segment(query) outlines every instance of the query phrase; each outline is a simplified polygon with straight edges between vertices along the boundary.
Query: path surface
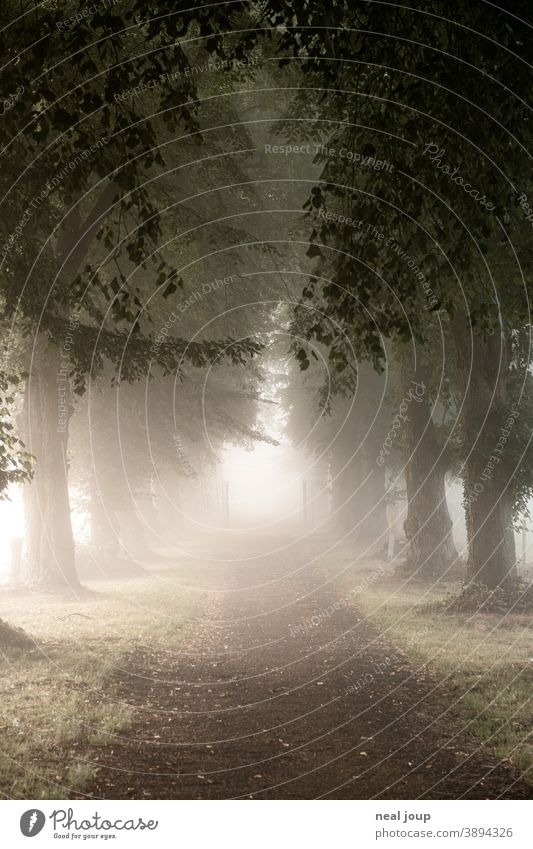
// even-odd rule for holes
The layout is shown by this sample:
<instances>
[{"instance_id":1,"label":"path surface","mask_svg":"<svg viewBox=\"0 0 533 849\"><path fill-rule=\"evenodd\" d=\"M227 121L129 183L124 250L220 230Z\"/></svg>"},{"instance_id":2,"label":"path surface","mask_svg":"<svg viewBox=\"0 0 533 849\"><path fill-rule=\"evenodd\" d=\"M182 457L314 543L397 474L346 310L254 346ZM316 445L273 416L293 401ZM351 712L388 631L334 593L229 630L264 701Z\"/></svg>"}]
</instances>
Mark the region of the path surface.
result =
<instances>
[{"instance_id":1,"label":"path surface","mask_svg":"<svg viewBox=\"0 0 533 849\"><path fill-rule=\"evenodd\" d=\"M146 648L130 654L128 671L117 676L109 696L136 706L136 719L125 739L91 752L100 767L91 794L103 798L498 798L531 798L531 787L522 783L515 772L501 764L462 729L449 710L454 698L426 673L415 673L403 654L381 639L378 630L353 609L340 605L330 616L323 613L340 598L334 584L325 584L321 562L310 563L310 545L290 545L269 554L268 544L233 538L218 547L217 557L228 561L216 565L217 587L209 594L181 654ZM306 627L306 620L319 614L319 625Z\"/></svg>"}]
</instances>

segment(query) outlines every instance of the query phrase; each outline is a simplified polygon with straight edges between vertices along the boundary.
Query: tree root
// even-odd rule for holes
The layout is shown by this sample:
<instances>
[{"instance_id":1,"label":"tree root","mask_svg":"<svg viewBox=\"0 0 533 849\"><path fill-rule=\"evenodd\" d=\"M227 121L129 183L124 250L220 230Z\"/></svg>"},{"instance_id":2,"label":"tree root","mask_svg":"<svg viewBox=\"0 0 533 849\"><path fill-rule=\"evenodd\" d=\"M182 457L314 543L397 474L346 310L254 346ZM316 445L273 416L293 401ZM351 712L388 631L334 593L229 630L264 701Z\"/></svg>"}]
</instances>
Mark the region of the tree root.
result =
<instances>
[{"instance_id":1,"label":"tree root","mask_svg":"<svg viewBox=\"0 0 533 849\"><path fill-rule=\"evenodd\" d=\"M510 591L499 588L492 590L480 583L473 582L465 586L458 596L448 598L438 604L439 611L443 613L473 613L477 612L486 613L533 613L533 583L520 582ZM431 609L435 610L437 606L433 605Z\"/></svg>"}]
</instances>

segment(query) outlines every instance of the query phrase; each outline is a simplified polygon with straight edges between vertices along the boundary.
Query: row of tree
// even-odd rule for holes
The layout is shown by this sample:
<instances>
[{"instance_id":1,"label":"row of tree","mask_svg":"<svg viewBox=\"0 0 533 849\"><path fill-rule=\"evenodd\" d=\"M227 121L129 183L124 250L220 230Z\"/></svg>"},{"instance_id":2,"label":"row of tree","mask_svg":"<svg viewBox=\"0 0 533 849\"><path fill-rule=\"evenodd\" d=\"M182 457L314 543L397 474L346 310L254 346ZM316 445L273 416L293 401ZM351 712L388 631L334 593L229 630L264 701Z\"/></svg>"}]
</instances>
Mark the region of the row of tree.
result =
<instances>
[{"instance_id":1,"label":"row of tree","mask_svg":"<svg viewBox=\"0 0 533 849\"><path fill-rule=\"evenodd\" d=\"M396 3L325 6L316 0L194 6L134 0L62 25L78 4L4 4L0 13L9 44L3 71L5 91L18 93L0 130L2 154L1 286L4 352L1 431L3 484L31 477L26 499L29 535L29 573L35 580L77 586L69 500L70 422L76 409L74 447L82 461L75 480L89 493L94 524L106 537L114 527L113 508L148 486L154 469L176 462L176 436L199 461L179 459L184 476L209 462L212 445L266 438L255 422L264 397L258 355L276 332L286 336L293 360L309 376L307 384L292 370L292 428L301 437L306 414L321 420L309 441L327 462L334 487L334 509L344 525L376 539L383 533L389 479L401 478L409 501L406 528L413 570L439 574L456 558L444 482L451 473L464 481L469 580L511 590L517 582L513 530L532 492L533 462L530 447L529 290L530 226L519 199L531 192L528 165L530 52L525 3L516 3L514 16L455 0L436 0L420 11ZM266 139L315 155L266 156ZM121 417L117 397L143 412L143 422ZM321 385L312 363L327 363L327 384ZM18 429L12 421L18 398L24 398Z\"/></svg>"},{"instance_id":2,"label":"row of tree","mask_svg":"<svg viewBox=\"0 0 533 849\"><path fill-rule=\"evenodd\" d=\"M230 96L242 73L238 45L212 39L229 28L224 7L178 8L175 3L127 2L79 16L77 3L35 5L6 2L0 12L7 43L2 86L20 95L0 128L2 157L1 293L4 352L3 372L2 483L29 481L25 489L27 547L23 577L38 583L78 589L69 487L69 480L88 494L95 536L103 543L116 526L115 514L148 485L152 467L172 463L186 476L194 466L175 449L178 442L208 454L207 441L217 448L227 439L263 438L255 429L254 405L258 403L257 374L228 371L228 365L250 363L263 346L257 334L257 310L251 335L252 312L242 269L254 252L262 252L238 222L250 145L245 127L238 120ZM224 73L211 73L209 64L214 55L223 60Z\"/></svg>"},{"instance_id":3,"label":"row of tree","mask_svg":"<svg viewBox=\"0 0 533 849\"><path fill-rule=\"evenodd\" d=\"M404 476L408 501L407 533L414 568L435 575L455 559L444 487L446 473L462 478L468 542L468 577L490 588L514 589L517 579L513 529L526 509L533 482L533 456L531 450L530 289L531 233L522 202L531 192L530 166L531 124L527 95L531 80L531 45L526 3L513 3L513 11L452 0L435 0L419 10L399 4L335 4L326 10L320 2L267 3L266 21L277 30L283 61L295 62L306 81L297 90L284 124L299 141L314 139L321 173L308 197L309 258L315 263L293 321L293 330L308 341L294 351L305 369L321 349L327 358L332 389L360 407L369 391L377 404L380 394L363 363L383 372L391 419L369 433L364 412L342 431L353 444L353 464L386 457L386 462L366 476L362 467L358 473L367 510L378 517L384 490L380 482L372 502L366 488L387 468ZM413 385L425 390L402 416L394 451L379 455L391 424Z\"/></svg>"}]
</instances>

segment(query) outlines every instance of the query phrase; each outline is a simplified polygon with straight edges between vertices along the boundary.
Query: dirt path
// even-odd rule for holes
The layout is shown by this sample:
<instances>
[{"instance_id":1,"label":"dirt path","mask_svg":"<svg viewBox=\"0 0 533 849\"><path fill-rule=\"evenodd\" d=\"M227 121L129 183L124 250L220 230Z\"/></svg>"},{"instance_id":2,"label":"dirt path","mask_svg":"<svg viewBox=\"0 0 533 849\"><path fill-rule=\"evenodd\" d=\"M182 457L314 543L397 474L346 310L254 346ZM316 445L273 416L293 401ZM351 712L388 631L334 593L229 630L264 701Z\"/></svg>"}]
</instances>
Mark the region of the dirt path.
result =
<instances>
[{"instance_id":1,"label":"dirt path","mask_svg":"<svg viewBox=\"0 0 533 849\"><path fill-rule=\"evenodd\" d=\"M376 628L353 609L340 605L327 612L340 597L331 583L323 588L324 574L319 562L308 564L309 546L295 545L269 555L266 545L236 540L227 541L216 557L239 561L221 563L219 585L210 594L182 654L142 649L129 656L129 673L118 677L109 696L136 706L136 721L123 740L90 753L99 768L91 793L102 798L236 798L531 798L531 788L520 781L517 774L491 756L455 722L449 709L453 697L426 674L415 674L403 655L381 639Z\"/></svg>"}]
</instances>

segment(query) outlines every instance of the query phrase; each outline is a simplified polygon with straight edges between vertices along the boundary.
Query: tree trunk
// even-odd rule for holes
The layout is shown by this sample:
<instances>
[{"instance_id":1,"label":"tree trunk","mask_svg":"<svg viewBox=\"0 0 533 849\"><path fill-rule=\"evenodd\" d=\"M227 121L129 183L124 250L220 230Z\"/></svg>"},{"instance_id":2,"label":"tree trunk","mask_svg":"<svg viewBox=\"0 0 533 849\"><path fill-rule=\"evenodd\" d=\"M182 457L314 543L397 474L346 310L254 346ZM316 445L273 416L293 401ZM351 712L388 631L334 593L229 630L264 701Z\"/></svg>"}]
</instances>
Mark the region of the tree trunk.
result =
<instances>
[{"instance_id":1,"label":"tree trunk","mask_svg":"<svg viewBox=\"0 0 533 849\"><path fill-rule=\"evenodd\" d=\"M183 479L174 469L164 467L158 471L156 493L157 507L160 519L163 537L167 542L174 543L182 539L185 527L184 514L182 502L183 496L180 492L180 485Z\"/></svg>"},{"instance_id":2,"label":"tree trunk","mask_svg":"<svg viewBox=\"0 0 533 849\"><path fill-rule=\"evenodd\" d=\"M512 516L512 497L505 489L501 476L497 474L487 480L482 479L488 462L477 456L471 458L467 463L464 477L466 521L468 545L468 560L467 577L469 583L480 583L492 590L500 588L510 592L513 588L517 579L516 554Z\"/></svg>"},{"instance_id":3,"label":"tree trunk","mask_svg":"<svg viewBox=\"0 0 533 849\"><path fill-rule=\"evenodd\" d=\"M405 534L409 544L409 560L413 571L433 577L441 575L458 557L453 538L453 525L448 510L445 488L446 467L436 435L429 399L425 392L418 392L423 383L416 380L417 389L410 394L410 400L403 424L403 443L405 462L405 476L408 506L407 518L404 525Z\"/></svg>"},{"instance_id":4,"label":"tree trunk","mask_svg":"<svg viewBox=\"0 0 533 849\"><path fill-rule=\"evenodd\" d=\"M26 487L25 502L27 529L27 570L30 580L49 586L69 588L76 592L80 587L75 566L75 549L71 523L68 484L68 432L70 415L68 361L63 351L53 349L45 335L41 334L35 341L30 372L25 392L25 412L26 446L38 458L33 481ZM77 275L82 262L119 194L119 187L111 180L103 189L86 218L82 221L79 206L75 203L66 214L58 234L55 255L59 265L59 278L67 288Z\"/></svg>"},{"instance_id":5,"label":"tree trunk","mask_svg":"<svg viewBox=\"0 0 533 849\"><path fill-rule=\"evenodd\" d=\"M351 499L353 495L354 479L358 473L351 463L347 463L345 453L341 445L334 446L331 461L332 496L332 517L334 526L341 534L349 533L354 528Z\"/></svg>"},{"instance_id":6,"label":"tree trunk","mask_svg":"<svg viewBox=\"0 0 533 849\"><path fill-rule=\"evenodd\" d=\"M511 350L511 343L502 334L488 337L469 336L470 357L461 359L468 367L468 378L465 371L464 424L466 457L464 463L463 481L468 545L468 581L482 583L490 589L502 588L511 591L517 580L516 556L513 525L513 505L512 472L505 474L505 444L512 428L513 409L509 395Z\"/></svg>"},{"instance_id":7,"label":"tree trunk","mask_svg":"<svg viewBox=\"0 0 533 849\"><path fill-rule=\"evenodd\" d=\"M374 453L366 452L361 458L359 473L360 477L359 488L355 498L354 506L359 538L366 541L382 542L386 545L388 525L386 510L385 487L385 472L384 468L376 466Z\"/></svg>"},{"instance_id":8,"label":"tree trunk","mask_svg":"<svg viewBox=\"0 0 533 849\"><path fill-rule=\"evenodd\" d=\"M332 476L333 511L339 528L343 533L352 532L362 542L385 542L388 529L385 494L385 470L375 462L386 434L382 400L384 377L376 372L370 363L362 363L359 368L357 390L353 398L349 399L349 411L341 410L336 417L343 421L332 442L331 462Z\"/></svg>"},{"instance_id":9,"label":"tree trunk","mask_svg":"<svg viewBox=\"0 0 533 849\"><path fill-rule=\"evenodd\" d=\"M120 526L120 539L122 554L126 559L137 559L145 557L149 555L150 551L146 541L144 529L144 525L136 505L132 498L129 506L118 511Z\"/></svg>"},{"instance_id":10,"label":"tree trunk","mask_svg":"<svg viewBox=\"0 0 533 849\"><path fill-rule=\"evenodd\" d=\"M98 485L93 475L91 483L91 498L90 505L91 527L91 544L98 553L107 557L118 557L119 545L120 527L113 498L106 491L106 479L98 479Z\"/></svg>"},{"instance_id":11,"label":"tree trunk","mask_svg":"<svg viewBox=\"0 0 533 849\"><path fill-rule=\"evenodd\" d=\"M371 452L369 447L365 447L341 470L337 471L333 491L333 509L337 512L339 529L346 533L353 532L355 536L363 542L378 541L385 543L388 524L386 514L385 487L385 473L384 468L376 466L375 457Z\"/></svg>"},{"instance_id":12,"label":"tree trunk","mask_svg":"<svg viewBox=\"0 0 533 849\"><path fill-rule=\"evenodd\" d=\"M70 411L68 378L62 375L60 353L51 349L42 337L37 340L36 353L26 385L24 416L27 448L36 458L35 477L25 488L25 503L27 534L26 574L30 581L53 588L68 588L76 592L80 587L75 566L75 551L71 520L68 486L68 459L67 452Z\"/></svg>"}]
</instances>

